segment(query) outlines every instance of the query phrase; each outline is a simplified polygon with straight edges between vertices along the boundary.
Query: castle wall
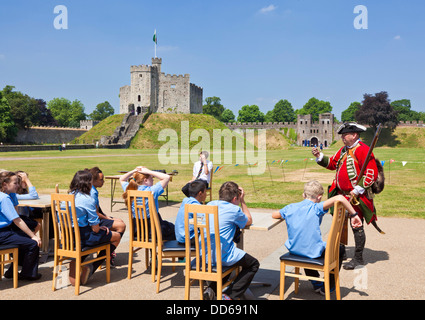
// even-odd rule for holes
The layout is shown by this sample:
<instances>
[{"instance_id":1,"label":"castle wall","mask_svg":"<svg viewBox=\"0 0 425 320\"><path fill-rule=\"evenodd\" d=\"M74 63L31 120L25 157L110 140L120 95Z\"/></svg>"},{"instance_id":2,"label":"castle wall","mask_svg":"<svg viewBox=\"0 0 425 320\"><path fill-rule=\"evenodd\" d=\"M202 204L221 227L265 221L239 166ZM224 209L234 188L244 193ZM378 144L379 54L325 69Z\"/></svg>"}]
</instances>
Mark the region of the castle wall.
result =
<instances>
[{"instance_id":1,"label":"castle wall","mask_svg":"<svg viewBox=\"0 0 425 320\"><path fill-rule=\"evenodd\" d=\"M30 127L32 128L19 130L17 136L15 139L15 143L30 144L59 144L66 143L70 142L84 133L88 131L86 129L68 128L40 127Z\"/></svg>"},{"instance_id":2,"label":"castle wall","mask_svg":"<svg viewBox=\"0 0 425 320\"><path fill-rule=\"evenodd\" d=\"M188 74L184 75L166 75L162 72L159 76L158 105L157 112L164 113L190 113L190 78Z\"/></svg>"}]
</instances>

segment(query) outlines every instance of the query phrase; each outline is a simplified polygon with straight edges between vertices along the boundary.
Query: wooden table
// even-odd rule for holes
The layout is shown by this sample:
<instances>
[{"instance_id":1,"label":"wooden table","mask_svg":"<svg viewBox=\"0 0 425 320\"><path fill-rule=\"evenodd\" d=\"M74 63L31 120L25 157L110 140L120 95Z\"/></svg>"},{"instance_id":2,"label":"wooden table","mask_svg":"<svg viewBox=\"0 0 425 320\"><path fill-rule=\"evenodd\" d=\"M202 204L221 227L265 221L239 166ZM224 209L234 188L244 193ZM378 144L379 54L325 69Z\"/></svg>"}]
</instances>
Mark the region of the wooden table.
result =
<instances>
[{"instance_id":1,"label":"wooden table","mask_svg":"<svg viewBox=\"0 0 425 320\"><path fill-rule=\"evenodd\" d=\"M43 213L42 226L42 237L41 252L47 254L49 250L49 224L51 208L51 198L50 194L39 194L39 198L32 200L19 200L19 207L24 207L41 208Z\"/></svg>"},{"instance_id":2,"label":"wooden table","mask_svg":"<svg viewBox=\"0 0 425 320\"><path fill-rule=\"evenodd\" d=\"M243 240L244 230L252 230L267 231L273 228L277 225L284 221L282 220L284 219L276 219L272 218L272 212L264 212L252 211L252 208L250 211L252 218L253 223L250 226L246 227L242 230L240 240L237 247L243 250Z\"/></svg>"},{"instance_id":3,"label":"wooden table","mask_svg":"<svg viewBox=\"0 0 425 320\"><path fill-rule=\"evenodd\" d=\"M121 175L112 175L108 176L105 176L105 179L110 180L111 180L111 206L110 208L112 213L113 209L113 206L117 203L125 203L124 200L114 200L117 182L118 182ZM165 199L168 206L168 184L165 190L165 191L161 196L165 198ZM166 173L171 176L170 182L172 181L173 177L173 176L177 174L176 172L171 172L173 173ZM126 173L126 171L118 171L121 173Z\"/></svg>"}]
</instances>

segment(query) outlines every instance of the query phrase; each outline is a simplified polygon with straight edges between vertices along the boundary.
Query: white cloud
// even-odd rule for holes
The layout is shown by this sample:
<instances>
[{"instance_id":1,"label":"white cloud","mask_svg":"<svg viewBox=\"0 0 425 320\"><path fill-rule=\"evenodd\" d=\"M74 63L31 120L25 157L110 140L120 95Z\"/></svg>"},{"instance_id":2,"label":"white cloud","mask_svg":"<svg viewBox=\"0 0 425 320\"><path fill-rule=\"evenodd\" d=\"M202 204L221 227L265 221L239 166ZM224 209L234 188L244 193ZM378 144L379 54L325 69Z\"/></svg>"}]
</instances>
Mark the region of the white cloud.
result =
<instances>
[{"instance_id":1,"label":"white cloud","mask_svg":"<svg viewBox=\"0 0 425 320\"><path fill-rule=\"evenodd\" d=\"M401 40L401 36L400 35L396 35L394 38L394 40Z\"/></svg>"},{"instance_id":2,"label":"white cloud","mask_svg":"<svg viewBox=\"0 0 425 320\"><path fill-rule=\"evenodd\" d=\"M272 4L259 10L259 13L264 14L266 14L273 11L277 9L277 6L276 6Z\"/></svg>"}]
</instances>

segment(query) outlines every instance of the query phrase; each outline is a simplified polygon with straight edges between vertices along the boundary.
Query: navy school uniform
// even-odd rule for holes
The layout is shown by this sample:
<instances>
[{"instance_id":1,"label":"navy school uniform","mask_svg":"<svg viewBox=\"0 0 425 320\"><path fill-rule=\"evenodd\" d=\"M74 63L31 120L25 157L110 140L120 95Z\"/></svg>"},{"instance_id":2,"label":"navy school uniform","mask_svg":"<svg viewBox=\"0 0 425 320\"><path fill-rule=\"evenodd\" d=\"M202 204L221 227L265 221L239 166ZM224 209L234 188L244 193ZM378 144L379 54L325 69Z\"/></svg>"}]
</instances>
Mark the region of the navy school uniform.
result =
<instances>
[{"instance_id":1,"label":"navy school uniform","mask_svg":"<svg viewBox=\"0 0 425 320\"><path fill-rule=\"evenodd\" d=\"M19 249L19 255L18 259L19 263L22 267L21 276L31 278L35 278L38 274L39 252L39 248L37 242L33 240L21 230L17 231L12 229L13 220L19 217L14 207L11 197L7 193L0 192L0 245L16 245Z\"/></svg>"}]
</instances>

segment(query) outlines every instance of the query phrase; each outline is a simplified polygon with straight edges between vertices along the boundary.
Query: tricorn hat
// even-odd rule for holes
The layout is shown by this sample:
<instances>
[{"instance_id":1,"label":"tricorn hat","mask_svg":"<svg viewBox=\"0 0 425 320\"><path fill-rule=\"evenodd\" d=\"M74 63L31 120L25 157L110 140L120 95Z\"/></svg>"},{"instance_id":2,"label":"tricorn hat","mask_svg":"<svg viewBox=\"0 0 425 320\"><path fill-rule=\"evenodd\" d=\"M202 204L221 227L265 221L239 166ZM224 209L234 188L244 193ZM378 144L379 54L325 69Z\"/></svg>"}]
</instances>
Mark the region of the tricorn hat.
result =
<instances>
[{"instance_id":1,"label":"tricorn hat","mask_svg":"<svg viewBox=\"0 0 425 320\"><path fill-rule=\"evenodd\" d=\"M356 132L358 133L367 131L365 127L354 122L347 122L349 123L344 123L338 128L337 133L339 134L348 133L352 133Z\"/></svg>"}]
</instances>

